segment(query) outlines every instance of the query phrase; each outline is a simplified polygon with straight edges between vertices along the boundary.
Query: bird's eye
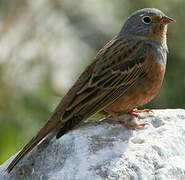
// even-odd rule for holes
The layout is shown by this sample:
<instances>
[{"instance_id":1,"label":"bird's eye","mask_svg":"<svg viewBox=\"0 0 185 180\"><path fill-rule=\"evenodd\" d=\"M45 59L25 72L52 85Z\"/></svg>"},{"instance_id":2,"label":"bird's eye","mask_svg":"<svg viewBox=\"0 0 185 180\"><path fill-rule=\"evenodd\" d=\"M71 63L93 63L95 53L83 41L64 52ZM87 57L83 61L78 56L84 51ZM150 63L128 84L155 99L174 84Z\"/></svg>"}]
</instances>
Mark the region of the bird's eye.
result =
<instances>
[{"instance_id":1,"label":"bird's eye","mask_svg":"<svg viewBox=\"0 0 185 180\"><path fill-rule=\"evenodd\" d=\"M146 24L150 24L152 20L151 17L147 16L144 16L142 19L142 21Z\"/></svg>"}]
</instances>

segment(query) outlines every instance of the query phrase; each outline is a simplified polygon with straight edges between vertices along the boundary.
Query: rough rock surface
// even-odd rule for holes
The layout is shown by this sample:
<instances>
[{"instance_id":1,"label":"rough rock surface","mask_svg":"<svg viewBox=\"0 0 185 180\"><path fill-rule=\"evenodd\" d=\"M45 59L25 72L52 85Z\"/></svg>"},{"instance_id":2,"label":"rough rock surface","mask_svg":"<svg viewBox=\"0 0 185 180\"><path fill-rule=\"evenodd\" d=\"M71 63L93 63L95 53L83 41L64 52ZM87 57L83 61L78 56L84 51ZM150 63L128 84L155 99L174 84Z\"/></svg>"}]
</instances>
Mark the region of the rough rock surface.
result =
<instances>
[{"instance_id":1,"label":"rough rock surface","mask_svg":"<svg viewBox=\"0 0 185 180\"><path fill-rule=\"evenodd\" d=\"M185 110L179 109L175 109L173 110L153 110L153 113L142 113L139 119L139 123L143 122L143 121L148 123L148 125L138 130L129 130L122 126L109 124L103 121L95 122L90 122L84 123L77 128L71 131L58 140L52 139L49 144L46 141L38 146L22 160L10 174L7 174L4 170L13 158L12 157L0 167L0 179L5 180L131 180L184 180L185 178ZM129 119L132 117L125 114L125 118Z\"/></svg>"}]
</instances>

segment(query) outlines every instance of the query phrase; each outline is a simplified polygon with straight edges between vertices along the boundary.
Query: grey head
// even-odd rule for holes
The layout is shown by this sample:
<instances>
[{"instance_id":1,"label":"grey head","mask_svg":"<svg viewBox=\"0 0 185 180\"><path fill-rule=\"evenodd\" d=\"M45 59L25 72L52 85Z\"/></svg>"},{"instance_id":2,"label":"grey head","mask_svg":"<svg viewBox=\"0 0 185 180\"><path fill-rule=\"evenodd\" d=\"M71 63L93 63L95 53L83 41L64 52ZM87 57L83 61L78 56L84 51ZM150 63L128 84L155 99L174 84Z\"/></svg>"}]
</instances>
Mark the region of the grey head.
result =
<instances>
[{"instance_id":1,"label":"grey head","mask_svg":"<svg viewBox=\"0 0 185 180\"><path fill-rule=\"evenodd\" d=\"M160 41L166 41L167 25L175 22L176 21L167 16L161 11L159 9L151 8L146 8L137 11L130 15L123 26L119 35L128 36L132 36L136 38L137 38L146 39L144 40L150 39Z\"/></svg>"}]
</instances>

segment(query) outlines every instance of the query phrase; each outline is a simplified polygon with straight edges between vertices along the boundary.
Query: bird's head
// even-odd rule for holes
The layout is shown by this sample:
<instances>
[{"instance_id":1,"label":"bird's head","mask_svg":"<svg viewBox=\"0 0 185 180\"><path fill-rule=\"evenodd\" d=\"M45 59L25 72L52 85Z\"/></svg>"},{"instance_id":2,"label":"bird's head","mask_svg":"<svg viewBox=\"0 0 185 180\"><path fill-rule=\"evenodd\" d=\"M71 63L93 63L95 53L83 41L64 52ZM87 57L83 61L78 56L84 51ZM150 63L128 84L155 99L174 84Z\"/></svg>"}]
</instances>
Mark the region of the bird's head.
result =
<instances>
[{"instance_id":1,"label":"bird's head","mask_svg":"<svg viewBox=\"0 0 185 180\"><path fill-rule=\"evenodd\" d=\"M127 20L124 25L120 33L120 35L128 35L135 36L141 39L146 40L154 40L163 42L167 42L166 41L167 28L168 24L174 23L176 21L171 18L167 16L161 11L157 9L153 8L146 8L137 11L132 14L131 15Z\"/></svg>"}]
</instances>

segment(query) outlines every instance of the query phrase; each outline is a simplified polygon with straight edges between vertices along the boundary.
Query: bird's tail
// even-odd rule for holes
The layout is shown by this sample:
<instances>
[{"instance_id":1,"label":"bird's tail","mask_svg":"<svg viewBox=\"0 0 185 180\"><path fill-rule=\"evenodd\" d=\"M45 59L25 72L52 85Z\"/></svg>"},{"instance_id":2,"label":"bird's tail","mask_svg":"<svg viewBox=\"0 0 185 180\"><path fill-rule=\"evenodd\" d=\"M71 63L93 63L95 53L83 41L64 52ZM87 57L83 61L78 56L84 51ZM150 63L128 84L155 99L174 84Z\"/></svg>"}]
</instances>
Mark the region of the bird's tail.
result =
<instances>
[{"instance_id":1,"label":"bird's tail","mask_svg":"<svg viewBox=\"0 0 185 180\"><path fill-rule=\"evenodd\" d=\"M49 120L44 126L37 134L36 136L32 138L28 144L23 148L13 160L7 168L6 170L8 173L11 172L11 171L21 159L37 145L43 138L55 129L60 125L61 125L61 121L51 121Z\"/></svg>"}]
</instances>

